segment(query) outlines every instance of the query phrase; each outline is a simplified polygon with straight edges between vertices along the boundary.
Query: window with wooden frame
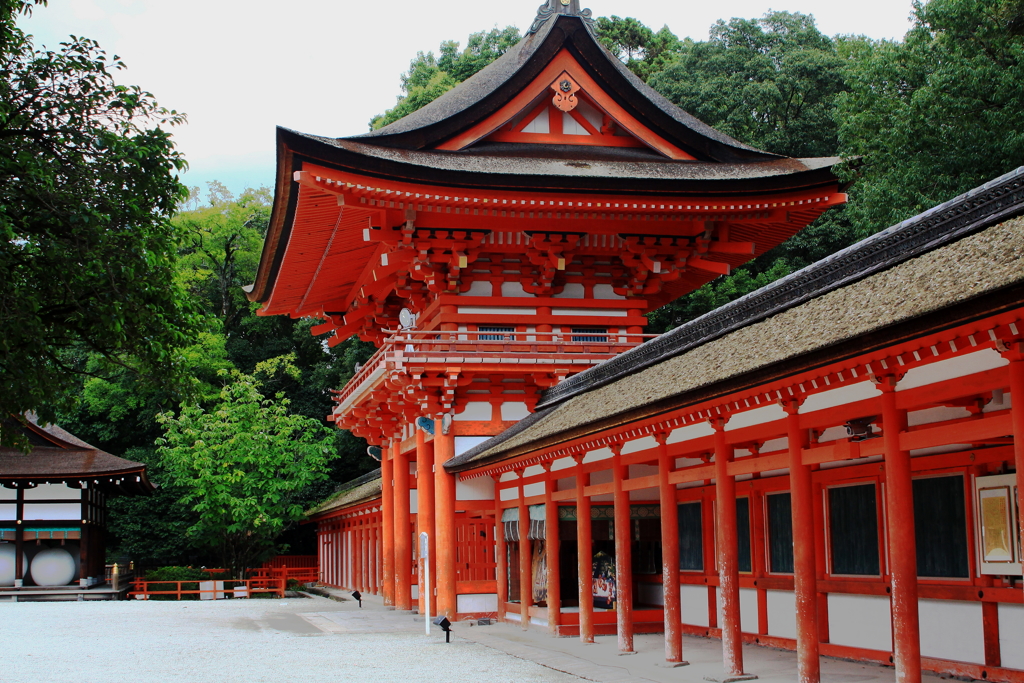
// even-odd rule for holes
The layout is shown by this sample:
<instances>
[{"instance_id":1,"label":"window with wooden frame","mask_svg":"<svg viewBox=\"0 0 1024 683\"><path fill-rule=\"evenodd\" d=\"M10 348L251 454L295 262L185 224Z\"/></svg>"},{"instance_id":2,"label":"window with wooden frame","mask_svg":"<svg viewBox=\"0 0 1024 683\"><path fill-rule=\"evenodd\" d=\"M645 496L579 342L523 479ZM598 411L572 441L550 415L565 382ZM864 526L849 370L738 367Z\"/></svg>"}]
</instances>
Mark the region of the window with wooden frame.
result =
<instances>
[{"instance_id":1,"label":"window with wooden frame","mask_svg":"<svg viewBox=\"0 0 1024 683\"><path fill-rule=\"evenodd\" d=\"M768 561L770 573L792 574L794 570L793 547L793 535L791 505L791 494L787 492L770 493L766 496Z\"/></svg>"},{"instance_id":2,"label":"window with wooden frame","mask_svg":"<svg viewBox=\"0 0 1024 683\"><path fill-rule=\"evenodd\" d=\"M913 480L913 491L917 564L919 576L929 578L969 578L968 539L964 477L959 475L917 478Z\"/></svg>"},{"instance_id":3,"label":"window with wooden frame","mask_svg":"<svg viewBox=\"0 0 1024 683\"><path fill-rule=\"evenodd\" d=\"M702 505L700 501L677 504L677 511L679 542L679 553L680 571L704 571L703 550Z\"/></svg>"},{"instance_id":4,"label":"window with wooden frame","mask_svg":"<svg viewBox=\"0 0 1024 683\"><path fill-rule=\"evenodd\" d=\"M477 327L479 341L511 341L515 338L514 333L516 329L512 326L493 326L481 325Z\"/></svg>"},{"instance_id":5,"label":"window with wooden frame","mask_svg":"<svg viewBox=\"0 0 1024 683\"><path fill-rule=\"evenodd\" d=\"M877 486L875 482L833 487L827 490L830 558L830 571L831 575L870 576L881 576L881 570L879 549L878 508Z\"/></svg>"},{"instance_id":6,"label":"window with wooden frame","mask_svg":"<svg viewBox=\"0 0 1024 683\"><path fill-rule=\"evenodd\" d=\"M750 499L746 497L736 498L736 524L738 551L738 571L750 573L752 569Z\"/></svg>"},{"instance_id":7,"label":"window with wooden frame","mask_svg":"<svg viewBox=\"0 0 1024 683\"><path fill-rule=\"evenodd\" d=\"M608 343L608 330L605 328L581 328L573 327L571 330L571 341L577 343Z\"/></svg>"}]
</instances>

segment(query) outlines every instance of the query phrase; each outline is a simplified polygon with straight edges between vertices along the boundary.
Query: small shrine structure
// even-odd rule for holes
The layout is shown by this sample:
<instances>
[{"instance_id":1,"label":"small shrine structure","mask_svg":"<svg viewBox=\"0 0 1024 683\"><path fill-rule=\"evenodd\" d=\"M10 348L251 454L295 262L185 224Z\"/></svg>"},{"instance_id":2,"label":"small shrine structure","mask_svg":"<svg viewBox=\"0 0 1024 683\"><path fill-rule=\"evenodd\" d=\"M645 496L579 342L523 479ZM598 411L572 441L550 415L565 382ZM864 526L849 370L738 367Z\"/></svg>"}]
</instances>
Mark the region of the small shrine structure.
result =
<instances>
[{"instance_id":1,"label":"small shrine structure","mask_svg":"<svg viewBox=\"0 0 1024 683\"><path fill-rule=\"evenodd\" d=\"M109 497L120 495L148 495L155 489L147 478L144 464L123 459L95 448L55 425L43 425L31 415L8 423L28 441L29 452L10 447L0 448L0 599L107 599L119 597L120 590L107 585L105 554L106 503Z\"/></svg>"}]
</instances>

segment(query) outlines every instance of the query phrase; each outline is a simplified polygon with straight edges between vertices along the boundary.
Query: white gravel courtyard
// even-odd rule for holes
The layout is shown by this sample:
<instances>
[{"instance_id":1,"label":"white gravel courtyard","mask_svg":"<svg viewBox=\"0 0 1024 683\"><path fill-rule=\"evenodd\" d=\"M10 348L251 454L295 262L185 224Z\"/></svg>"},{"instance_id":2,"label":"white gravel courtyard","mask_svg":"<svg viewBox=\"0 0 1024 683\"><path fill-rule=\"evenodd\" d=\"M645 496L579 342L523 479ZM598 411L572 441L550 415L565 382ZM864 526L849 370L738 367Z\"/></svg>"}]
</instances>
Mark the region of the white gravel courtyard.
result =
<instances>
[{"instance_id":1,"label":"white gravel courtyard","mask_svg":"<svg viewBox=\"0 0 1024 683\"><path fill-rule=\"evenodd\" d=\"M355 603L339 603L322 598L294 598L281 600L230 600L195 602L40 602L0 603L0 679L5 683L108 683L127 680L143 682L180 681L184 683L269 682L278 683L413 682L486 681L490 683L563 683L580 679L457 637L448 646L436 626L428 638L409 614L367 609L360 613ZM468 627L459 623L454 633Z\"/></svg>"}]
</instances>

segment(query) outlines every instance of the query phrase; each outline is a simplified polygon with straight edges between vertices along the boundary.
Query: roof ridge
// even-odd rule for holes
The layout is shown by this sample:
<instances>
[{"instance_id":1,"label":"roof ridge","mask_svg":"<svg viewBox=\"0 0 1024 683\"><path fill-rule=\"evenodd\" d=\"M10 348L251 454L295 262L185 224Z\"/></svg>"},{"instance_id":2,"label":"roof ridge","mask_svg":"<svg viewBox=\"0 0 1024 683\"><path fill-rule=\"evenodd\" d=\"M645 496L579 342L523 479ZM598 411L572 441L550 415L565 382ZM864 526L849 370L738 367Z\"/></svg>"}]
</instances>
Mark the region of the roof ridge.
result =
<instances>
[{"instance_id":1,"label":"roof ridge","mask_svg":"<svg viewBox=\"0 0 1024 683\"><path fill-rule=\"evenodd\" d=\"M867 238L836 253L720 307L599 365L590 368L565 380L544 392L536 408L547 408L699 346L735 330L767 318L831 291L847 285L1002 221L1024 209L1024 165L987 183Z\"/></svg>"}]
</instances>

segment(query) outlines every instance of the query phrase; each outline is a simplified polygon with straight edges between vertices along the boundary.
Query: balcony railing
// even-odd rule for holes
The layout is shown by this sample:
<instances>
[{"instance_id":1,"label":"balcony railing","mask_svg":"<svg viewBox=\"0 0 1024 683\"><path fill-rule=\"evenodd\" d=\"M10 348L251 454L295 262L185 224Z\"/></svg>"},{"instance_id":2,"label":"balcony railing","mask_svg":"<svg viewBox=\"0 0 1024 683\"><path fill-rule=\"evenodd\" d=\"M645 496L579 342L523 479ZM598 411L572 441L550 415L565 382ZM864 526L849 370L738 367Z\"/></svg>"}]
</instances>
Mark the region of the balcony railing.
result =
<instances>
[{"instance_id":1,"label":"balcony railing","mask_svg":"<svg viewBox=\"0 0 1024 683\"><path fill-rule=\"evenodd\" d=\"M332 390L336 403L343 409L368 386L372 385L388 369L414 363L480 364L485 363L544 365L592 366L605 361L658 335L610 332L595 329L566 332L440 331L399 331L389 338L341 390Z\"/></svg>"}]
</instances>

